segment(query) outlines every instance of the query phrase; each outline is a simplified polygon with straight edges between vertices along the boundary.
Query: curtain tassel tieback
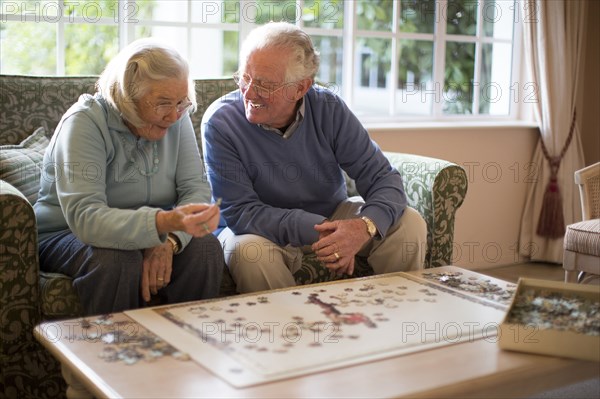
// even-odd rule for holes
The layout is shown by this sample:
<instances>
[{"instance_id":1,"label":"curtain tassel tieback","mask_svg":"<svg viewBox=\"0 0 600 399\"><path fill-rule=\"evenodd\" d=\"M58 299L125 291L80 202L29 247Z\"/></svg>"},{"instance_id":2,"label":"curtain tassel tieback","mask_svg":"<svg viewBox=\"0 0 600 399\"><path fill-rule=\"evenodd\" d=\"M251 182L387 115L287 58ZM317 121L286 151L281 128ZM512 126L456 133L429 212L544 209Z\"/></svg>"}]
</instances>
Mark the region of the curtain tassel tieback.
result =
<instances>
[{"instance_id":1,"label":"curtain tassel tieback","mask_svg":"<svg viewBox=\"0 0 600 399\"><path fill-rule=\"evenodd\" d=\"M537 234L544 237L553 238L563 237L565 233L564 219L562 207L562 199L558 184L557 177L558 167L560 163L560 159L554 157L551 163L551 176L544 195L537 230Z\"/></svg>"},{"instance_id":2,"label":"curtain tassel tieback","mask_svg":"<svg viewBox=\"0 0 600 399\"><path fill-rule=\"evenodd\" d=\"M547 185L543 200L537 228L537 235L548 238L557 239L565 236L565 225L563 211L562 200L557 177L561 161L571 141L573 135L576 117L576 111L574 110L570 131L564 146L559 156L554 157L550 156L544 144L543 140L541 141L543 154L550 164L550 179Z\"/></svg>"}]
</instances>

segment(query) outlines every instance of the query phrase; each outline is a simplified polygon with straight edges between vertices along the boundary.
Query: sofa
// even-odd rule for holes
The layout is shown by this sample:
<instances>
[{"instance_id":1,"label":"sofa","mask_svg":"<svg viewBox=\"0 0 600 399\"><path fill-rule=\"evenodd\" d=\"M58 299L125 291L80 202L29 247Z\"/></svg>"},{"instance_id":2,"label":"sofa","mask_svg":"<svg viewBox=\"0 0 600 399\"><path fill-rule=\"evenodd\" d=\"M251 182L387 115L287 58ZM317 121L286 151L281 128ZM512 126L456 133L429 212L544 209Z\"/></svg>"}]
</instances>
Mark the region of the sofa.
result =
<instances>
[{"instance_id":1,"label":"sofa","mask_svg":"<svg viewBox=\"0 0 600 399\"><path fill-rule=\"evenodd\" d=\"M38 259L36 221L32 206L36 199L42 168L42 155L50 137L64 112L83 93L94 93L95 76L68 77L43 77L0 75L0 349L0 398L45 397L62 397L65 393L65 384L61 376L59 364L33 338L32 330L40 321L80 316L81 308L70 278L60 274L40 272ZM425 268L451 264L455 214L465 199L468 183L464 168L447 161L409 154L389 153L385 155L401 173L410 206L414 207L425 219L428 229ZM200 122L204 111L217 98L236 87L232 79L204 79L196 81L198 109L192 117L200 149ZM306 256L301 269L294 276L298 284L316 283L338 278L312 256ZM226 269L220 295L235 295L235 284ZM355 277L368 275L373 273L365 260L357 259ZM347 178L348 195L357 195L354 183Z\"/></svg>"}]
</instances>

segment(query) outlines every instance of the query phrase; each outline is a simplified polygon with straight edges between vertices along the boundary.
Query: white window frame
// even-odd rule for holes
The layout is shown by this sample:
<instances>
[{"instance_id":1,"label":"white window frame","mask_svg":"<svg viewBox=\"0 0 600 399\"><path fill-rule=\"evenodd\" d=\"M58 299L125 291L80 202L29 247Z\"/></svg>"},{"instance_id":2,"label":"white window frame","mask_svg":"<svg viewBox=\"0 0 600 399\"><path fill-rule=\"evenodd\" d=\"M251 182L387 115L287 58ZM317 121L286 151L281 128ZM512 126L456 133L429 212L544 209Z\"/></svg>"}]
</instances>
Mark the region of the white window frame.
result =
<instances>
[{"instance_id":1,"label":"white window frame","mask_svg":"<svg viewBox=\"0 0 600 399\"><path fill-rule=\"evenodd\" d=\"M342 66L343 92L339 93L352 110L354 108L355 68L356 43L358 37L372 37L390 39L392 44L391 77L392 87L387 88L389 99L389 116L365 116L361 118L366 123L392 123L412 121L470 122L475 121L496 121L503 122L518 121L522 112L519 102L525 88L518 87L521 58L521 24L515 23L513 37L511 74L510 103L509 115L478 115L479 97L478 90L474 90L473 115L453 115L443 114L442 88L444 80L445 52L446 41L469 42L479 44L500 41L482 37L482 7L478 7L479 15L477 29L479 34L472 37L448 35L445 28L445 18L439 18L433 34L399 32L398 28L400 15L400 2L393 1L393 28L390 32L357 30L356 1L343 1L344 24L342 29L328 29L303 26L302 18L297 18L296 23L310 35L343 37L343 59ZM415 116L394 115L397 100L396 87L398 80L398 42L403 39L429 40L434 42L434 81L436 86L440 86L439 101L434 101L431 115ZM193 49L192 30L206 28L239 32L239 44L257 24L240 16L238 24L222 23L205 23L192 21L192 0L187 0L188 13L186 22L143 21L144 26L170 26L187 28L188 54L192 54ZM117 22L119 35L119 48L123 48L135 38L136 18L130 19L136 7L135 0L118 0L118 8L115 15L102 16L93 23L113 25ZM63 17L51 22L57 24L57 60L56 75L65 75L65 26L69 23L87 23L89 19L82 16ZM6 14L4 7L0 12L2 21L40 22L40 17L29 11L19 15ZM476 49L474 81L477 81L481 60L481 46L477 45ZM240 0L240 12L250 4L256 4L255 0ZM447 7L447 0L437 0L440 8ZM302 9L305 0L296 0L297 8Z\"/></svg>"}]
</instances>

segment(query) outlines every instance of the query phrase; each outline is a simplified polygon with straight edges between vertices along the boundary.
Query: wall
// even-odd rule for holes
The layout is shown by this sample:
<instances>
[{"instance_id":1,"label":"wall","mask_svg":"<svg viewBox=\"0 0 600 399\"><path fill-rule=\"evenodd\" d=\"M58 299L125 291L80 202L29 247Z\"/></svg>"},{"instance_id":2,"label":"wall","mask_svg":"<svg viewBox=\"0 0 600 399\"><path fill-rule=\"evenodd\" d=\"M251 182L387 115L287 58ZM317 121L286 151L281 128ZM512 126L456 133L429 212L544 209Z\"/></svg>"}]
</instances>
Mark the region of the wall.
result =
<instances>
[{"instance_id":1,"label":"wall","mask_svg":"<svg viewBox=\"0 0 600 399\"><path fill-rule=\"evenodd\" d=\"M470 269L521 262L516 250L521 216L527 192L527 187L534 171L530 164L537 138L537 129L532 127L490 127L484 128L408 128L398 131L387 129L370 129L371 136L384 150L411 153L445 159L463 166L467 173L469 184L467 195L462 207L458 210L455 228L454 264Z\"/></svg>"},{"instance_id":2,"label":"wall","mask_svg":"<svg viewBox=\"0 0 600 399\"><path fill-rule=\"evenodd\" d=\"M530 163L538 137L537 128L530 126L486 126L453 128L429 126L404 126L401 130L386 128L369 128L371 136L384 150L412 153L449 160L464 167L469 177L469 187L466 200L458 211L455 229L455 264L470 269L476 269L524 261L517 255L516 246L519 235L520 221L528 189L528 181L536 173ZM581 67L581 77L577 100L578 120L586 165L600 161L600 47L597 42L600 37L600 2L589 1L588 18L584 61Z\"/></svg>"},{"instance_id":3,"label":"wall","mask_svg":"<svg viewBox=\"0 0 600 399\"><path fill-rule=\"evenodd\" d=\"M600 45L597 44L600 37L600 2L596 1L588 1L588 12L587 31L585 47L585 58L581 72L583 77L580 81L577 105L578 113L581 112L580 123L580 128L585 159L585 164L589 165L600 161L600 50Z\"/></svg>"}]
</instances>

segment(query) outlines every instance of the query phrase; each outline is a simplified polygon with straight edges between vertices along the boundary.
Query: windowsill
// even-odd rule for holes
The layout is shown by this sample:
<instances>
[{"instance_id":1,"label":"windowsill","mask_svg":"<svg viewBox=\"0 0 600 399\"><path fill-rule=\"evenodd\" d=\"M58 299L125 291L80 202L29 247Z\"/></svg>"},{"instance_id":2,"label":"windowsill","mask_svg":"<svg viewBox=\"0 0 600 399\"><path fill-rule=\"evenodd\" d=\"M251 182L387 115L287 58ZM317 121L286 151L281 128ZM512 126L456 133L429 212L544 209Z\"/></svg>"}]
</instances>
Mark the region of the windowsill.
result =
<instances>
[{"instance_id":1,"label":"windowsill","mask_svg":"<svg viewBox=\"0 0 600 399\"><path fill-rule=\"evenodd\" d=\"M364 121L363 126L370 132L388 132L392 133L402 131L429 130L444 130L449 131L458 130L463 131L467 130L496 129L519 128L537 128L537 124L530 121L487 121L479 120L477 121L444 121L436 122L426 121L386 122Z\"/></svg>"}]
</instances>

